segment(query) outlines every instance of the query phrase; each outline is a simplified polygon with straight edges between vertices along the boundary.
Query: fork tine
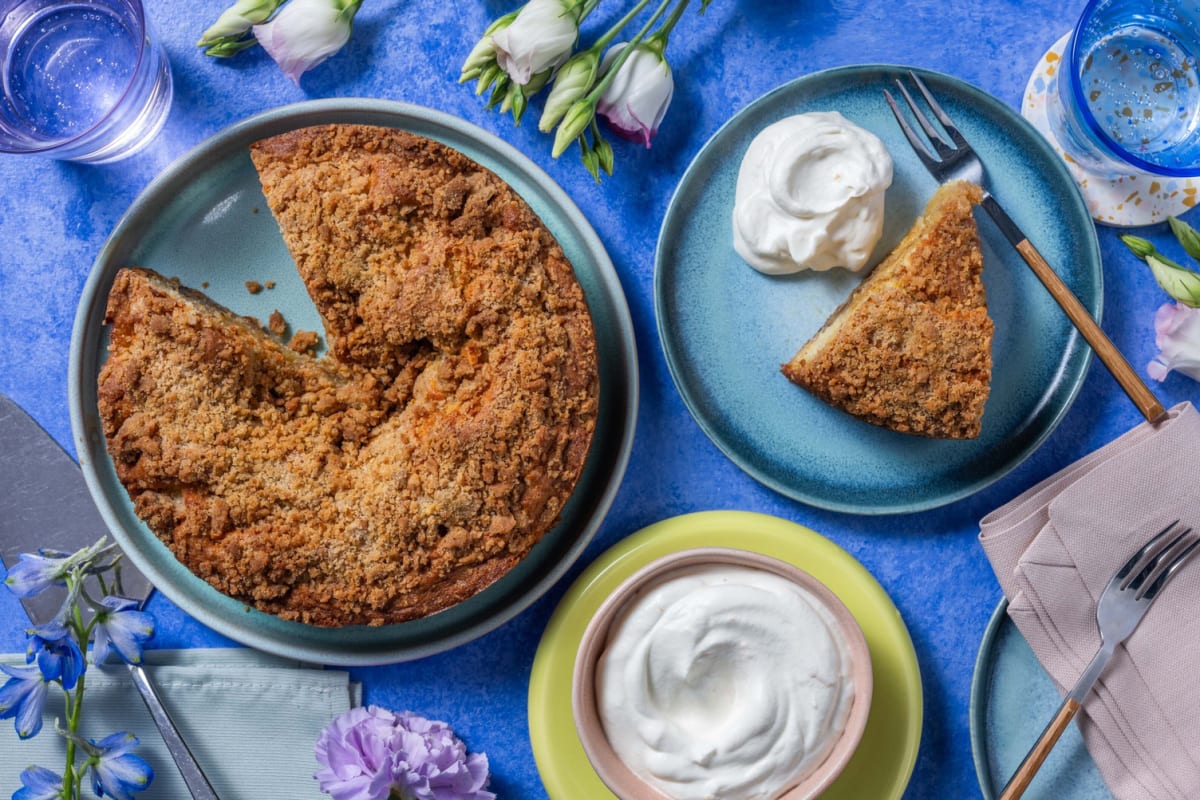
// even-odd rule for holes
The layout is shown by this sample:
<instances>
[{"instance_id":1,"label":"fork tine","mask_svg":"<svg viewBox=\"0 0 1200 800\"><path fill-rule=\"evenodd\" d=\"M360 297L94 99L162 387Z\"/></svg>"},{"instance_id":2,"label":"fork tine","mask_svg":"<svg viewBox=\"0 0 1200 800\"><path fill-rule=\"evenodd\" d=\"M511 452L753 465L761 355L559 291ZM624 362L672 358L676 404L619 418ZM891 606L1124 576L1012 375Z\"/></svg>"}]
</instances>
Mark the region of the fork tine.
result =
<instances>
[{"instance_id":1,"label":"fork tine","mask_svg":"<svg viewBox=\"0 0 1200 800\"><path fill-rule=\"evenodd\" d=\"M1170 539L1156 548L1136 566L1131 574L1122 583L1121 589L1130 588L1140 593L1150 580L1152 576L1156 574L1160 566L1169 561L1174 550L1192 529L1188 528L1183 531L1173 535Z\"/></svg>"},{"instance_id":2,"label":"fork tine","mask_svg":"<svg viewBox=\"0 0 1200 800\"><path fill-rule=\"evenodd\" d=\"M1152 538L1127 560L1113 578L1120 580L1120 588L1125 589L1133 579L1131 572L1135 577L1140 571L1135 572L1135 567L1144 562L1144 558L1153 550L1156 556L1162 550L1156 549L1166 535L1179 523L1178 519L1169 524Z\"/></svg>"},{"instance_id":3,"label":"fork tine","mask_svg":"<svg viewBox=\"0 0 1200 800\"><path fill-rule=\"evenodd\" d=\"M1139 593L1139 599L1152 600L1171 578L1183 565L1200 544L1200 538L1194 538L1186 546L1174 553L1155 569L1155 573L1148 576L1147 581L1148 586ZM1191 532L1191 528L1184 530L1184 537Z\"/></svg>"},{"instance_id":4,"label":"fork tine","mask_svg":"<svg viewBox=\"0 0 1200 800\"><path fill-rule=\"evenodd\" d=\"M967 142L955 125L951 117L945 112L921 79L915 72L910 70L909 74L936 117L957 147L967 147Z\"/></svg>"},{"instance_id":5,"label":"fork tine","mask_svg":"<svg viewBox=\"0 0 1200 800\"><path fill-rule=\"evenodd\" d=\"M901 129L917 156L928 169L932 170L934 166L940 163L936 157L930 152L920 137L908 122L906 117L900 109L891 93L885 89L884 94L893 114Z\"/></svg>"},{"instance_id":6,"label":"fork tine","mask_svg":"<svg viewBox=\"0 0 1200 800\"><path fill-rule=\"evenodd\" d=\"M921 110L908 90L900 80L896 80L896 84L917 121L940 157L944 158L954 150Z\"/></svg>"}]
</instances>

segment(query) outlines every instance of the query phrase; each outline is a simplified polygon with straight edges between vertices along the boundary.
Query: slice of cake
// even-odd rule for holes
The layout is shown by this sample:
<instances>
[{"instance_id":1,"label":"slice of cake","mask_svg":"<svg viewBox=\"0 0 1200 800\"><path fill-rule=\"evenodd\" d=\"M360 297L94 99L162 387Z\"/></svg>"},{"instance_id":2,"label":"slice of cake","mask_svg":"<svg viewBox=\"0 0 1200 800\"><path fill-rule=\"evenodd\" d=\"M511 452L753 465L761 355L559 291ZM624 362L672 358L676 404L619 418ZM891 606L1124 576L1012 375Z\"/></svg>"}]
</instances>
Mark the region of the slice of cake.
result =
<instances>
[{"instance_id":1,"label":"slice of cake","mask_svg":"<svg viewBox=\"0 0 1200 800\"><path fill-rule=\"evenodd\" d=\"M941 185L912 229L782 369L785 376L831 405L871 423L904 433L940 438L977 438L990 385L993 324L987 313L985 291L981 278L983 263L979 234L971 208L983 199L980 187L962 181Z\"/></svg>"}]
</instances>

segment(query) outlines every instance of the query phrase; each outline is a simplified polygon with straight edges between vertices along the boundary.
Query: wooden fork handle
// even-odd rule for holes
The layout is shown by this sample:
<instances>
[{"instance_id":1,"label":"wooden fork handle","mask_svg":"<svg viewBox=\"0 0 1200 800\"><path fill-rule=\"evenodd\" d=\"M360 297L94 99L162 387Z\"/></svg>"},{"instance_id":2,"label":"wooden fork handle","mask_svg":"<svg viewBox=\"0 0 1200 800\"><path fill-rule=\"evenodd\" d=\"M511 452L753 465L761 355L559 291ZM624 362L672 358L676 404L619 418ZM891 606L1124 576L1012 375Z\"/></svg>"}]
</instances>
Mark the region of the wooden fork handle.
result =
<instances>
[{"instance_id":1,"label":"wooden fork handle","mask_svg":"<svg viewBox=\"0 0 1200 800\"><path fill-rule=\"evenodd\" d=\"M999 800L1018 800L1024 793L1054 746L1079 710L1080 704L1069 696L1064 702L1013 775L999 796Z\"/></svg>"},{"instance_id":2,"label":"wooden fork handle","mask_svg":"<svg viewBox=\"0 0 1200 800\"><path fill-rule=\"evenodd\" d=\"M1154 423L1164 417L1166 410L1074 294L992 196L988 194L984 196L983 206L1065 313L1118 383L1134 403L1147 421Z\"/></svg>"}]
</instances>

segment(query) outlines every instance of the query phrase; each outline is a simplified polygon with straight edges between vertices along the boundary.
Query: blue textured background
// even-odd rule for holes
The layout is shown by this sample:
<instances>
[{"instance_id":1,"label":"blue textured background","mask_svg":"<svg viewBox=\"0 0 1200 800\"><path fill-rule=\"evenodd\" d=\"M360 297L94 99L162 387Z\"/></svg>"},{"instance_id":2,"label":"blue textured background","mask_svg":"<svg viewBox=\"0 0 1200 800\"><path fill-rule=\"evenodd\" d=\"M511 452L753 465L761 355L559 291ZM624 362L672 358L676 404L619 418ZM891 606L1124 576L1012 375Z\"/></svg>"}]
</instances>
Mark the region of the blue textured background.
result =
<instances>
[{"instance_id":1,"label":"blue textured background","mask_svg":"<svg viewBox=\"0 0 1200 800\"><path fill-rule=\"evenodd\" d=\"M555 163L549 156L549 139L535 130L540 99L521 128L485 109L468 87L455 84L461 61L487 23L513 6L496 0L366 0L350 46L293 86L262 52L248 52L226 63L206 59L191 45L225 3L156 0L148 10L174 66L176 100L164 131L149 149L125 162L101 168L0 154L0 387L67 446L70 440L66 395L68 341L76 304L90 265L112 227L140 190L169 162L212 133L257 111L310 97L367 96L416 102L460 116L502 136L535 160L574 197L608 248L627 293L638 338L642 400L631 466L608 518L580 564L552 591L519 617L483 638L445 654L412 663L358 670L368 701L450 720L472 748L488 752L501 798L543 798L524 718L528 672L541 631L570 580L597 554L632 531L669 515L716 508L756 510L795 520L826 534L856 556L888 590L908 623L924 679L926 719L919 759L906 799L978 796L967 733L969 687L978 643L1000 593L976 539L978 518L1028 486L1141 421L1104 368L1094 363L1078 400L1060 427L1030 460L985 491L936 512L871 518L820 511L783 498L753 482L722 456L685 411L660 353L653 315L652 270L655 237L672 190L690 159L724 121L754 98L793 77L827 67L870 62L908 64L949 72L1017 107L1031 66L1077 17L1083 0L961 0L801 0L797 2L714 1L703 17L690 11L678 26L668 53L678 82L672 109L651 151L617 143L617 174L598 187L585 175L573 152ZM1152 314L1165 298L1111 230L1100 230L1106 284L1104 328L1139 370L1153 355ZM162 648L226 643L158 596L152 602ZM0 651L23 650L23 614L8 593L0 593ZM1167 406L1200 394L1197 383L1174 375L1155 390ZM617 0L606 0L585 26L585 38L617 15ZM236 257L237 242L213 242L214 258ZM1142 232L1178 256L1163 227Z\"/></svg>"}]
</instances>

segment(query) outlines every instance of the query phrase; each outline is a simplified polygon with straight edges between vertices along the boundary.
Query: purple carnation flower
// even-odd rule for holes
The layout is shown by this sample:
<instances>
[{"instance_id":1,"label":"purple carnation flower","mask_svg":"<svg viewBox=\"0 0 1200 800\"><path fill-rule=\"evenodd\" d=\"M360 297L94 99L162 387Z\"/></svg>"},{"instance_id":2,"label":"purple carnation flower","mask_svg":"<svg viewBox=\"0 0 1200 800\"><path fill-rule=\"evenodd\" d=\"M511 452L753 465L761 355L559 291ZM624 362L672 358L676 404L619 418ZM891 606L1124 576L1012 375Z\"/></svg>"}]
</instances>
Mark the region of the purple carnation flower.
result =
<instances>
[{"instance_id":1,"label":"purple carnation flower","mask_svg":"<svg viewBox=\"0 0 1200 800\"><path fill-rule=\"evenodd\" d=\"M414 800L494 800L496 795L486 790L490 777L486 754L467 754L465 745L444 722L432 721L411 712L396 714L375 706L350 710L338 716L322 731L315 748L316 758L321 767L314 776L322 789L336 800L385 800L393 796Z\"/></svg>"}]
</instances>

